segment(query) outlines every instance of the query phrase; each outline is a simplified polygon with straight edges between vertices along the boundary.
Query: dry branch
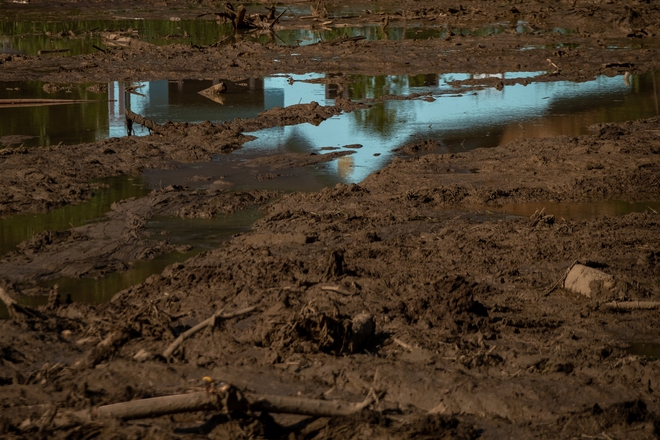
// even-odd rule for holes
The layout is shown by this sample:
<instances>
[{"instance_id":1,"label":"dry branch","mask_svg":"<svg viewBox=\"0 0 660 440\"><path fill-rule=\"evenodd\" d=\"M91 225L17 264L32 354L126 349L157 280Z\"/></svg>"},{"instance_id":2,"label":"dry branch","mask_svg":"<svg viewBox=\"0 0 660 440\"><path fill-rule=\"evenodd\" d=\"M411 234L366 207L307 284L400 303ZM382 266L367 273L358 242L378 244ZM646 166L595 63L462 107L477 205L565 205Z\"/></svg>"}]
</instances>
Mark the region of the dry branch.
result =
<instances>
[{"instance_id":1,"label":"dry branch","mask_svg":"<svg viewBox=\"0 0 660 440\"><path fill-rule=\"evenodd\" d=\"M223 310L221 309L209 318L205 320L183 333L163 352L162 356L167 359L171 356L174 352L183 342L187 338L204 329L209 326L214 326L218 319L223 320L229 319L238 316L249 313L255 310L257 306L253 306L230 313L222 314Z\"/></svg>"},{"instance_id":2,"label":"dry branch","mask_svg":"<svg viewBox=\"0 0 660 440\"><path fill-rule=\"evenodd\" d=\"M125 115L128 121L134 122L143 126L156 133L164 133L163 127L152 120L135 113L128 109L125 109Z\"/></svg>"},{"instance_id":3,"label":"dry branch","mask_svg":"<svg viewBox=\"0 0 660 440\"><path fill-rule=\"evenodd\" d=\"M6 292L1 286L0 289L0 300L4 303L8 310L10 317L15 320L22 320L26 318L30 318L45 319L46 317L42 313L27 306L20 305L12 298Z\"/></svg>"},{"instance_id":4,"label":"dry branch","mask_svg":"<svg viewBox=\"0 0 660 440\"><path fill-rule=\"evenodd\" d=\"M618 310L651 310L660 308L660 302L656 301L629 301L621 302L614 301L603 304L607 308Z\"/></svg>"},{"instance_id":5,"label":"dry branch","mask_svg":"<svg viewBox=\"0 0 660 440\"><path fill-rule=\"evenodd\" d=\"M321 290L326 291L330 291L346 296L352 296L352 294L343 290L338 286L323 286L322 285Z\"/></svg>"},{"instance_id":6,"label":"dry branch","mask_svg":"<svg viewBox=\"0 0 660 440\"><path fill-rule=\"evenodd\" d=\"M92 411L75 413L77 419L112 418L125 420L154 417L178 413L213 410L230 412L235 411L264 411L269 412L316 416L321 417L346 416L361 411L377 400L375 394L372 390L363 402L355 403L283 396L252 394L243 394L234 387L228 384L218 388L212 388L198 392L136 400L102 406Z\"/></svg>"}]
</instances>

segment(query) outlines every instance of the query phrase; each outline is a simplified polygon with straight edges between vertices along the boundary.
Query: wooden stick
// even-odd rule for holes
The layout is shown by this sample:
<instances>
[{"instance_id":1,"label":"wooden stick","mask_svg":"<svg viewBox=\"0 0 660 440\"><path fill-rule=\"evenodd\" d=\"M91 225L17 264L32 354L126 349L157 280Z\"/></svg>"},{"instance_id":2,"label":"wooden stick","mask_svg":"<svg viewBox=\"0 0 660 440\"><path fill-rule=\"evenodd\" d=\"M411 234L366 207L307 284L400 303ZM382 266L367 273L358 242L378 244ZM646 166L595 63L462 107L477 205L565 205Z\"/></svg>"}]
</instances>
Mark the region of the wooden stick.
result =
<instances>
[{"instance_id":1,"label":"wooden stick","mask_svg":"<svg viewBox=\"0 0 660 440\"><path fill-rule=\"evenodd\" d=\"M404 342L397 338L392 338L393 342L402 347L412 352L413 350L414 352L414 347Z\"/></svg>"},{"instance_id":2,"label":"wooden stick","mask_svg":"<svg viewBox=\"0 0 660 440\"><path fill-rule=\"evenodd\" d=\"M323 417L344 416L350 415L358 412L367 407L376 400L373 392L370 392L366 399L362 402L358 403L351 403L333 400L322 400L294 397L266 395L249 394L245 396L250 404L250 409L254 411L264 411L274 413L280 413L304 415Z\"/></svg>"},{"instance_id":3,"label":"wooden stick","mask_svg":"<svg viewBox=\"0 0 660 440\"><path fill-rule=\"evenodd\" d=\"M321 290L326 291L330 291L346 296L352 296L352 294L344 291L338 286L323 286L322 285Z\"/></svg>"},{"instance_id":4,"label":"wooden stick","mask_svg":"<svg viewBox=\"0 0 660 440\"><path fill-rule=\"evenodd\" d=\"M93 411L91 415L101 418L113 418L126 420L131 419L147 418L179 413L188 412L212 410L221 410L225 409L232 411L237 410L231 405L223 405L223 397L227 397L227 393L214 393L203 391L194 393L166 396L136 400L108 405L102 406Z\"/></svg>"},{"instance_id":5,"label":"wooden stick","mask_svg":"<svg viewBox=\"0 0 660 440\"><path fill-rule=\"evenodd\" d=\"M162 356L167 359L171 356L174 352L183 342L187 338L193 335L206 327L214 325L217 319L221 319L224 320L252 312L258 307L253 306L240 310L225 314L220 314L224 311L221 309L209 318L205 320L183 333L163 352Z\"/></svg>"},{"instance_id":6,"label":"wooden stick","mask_svg":"<svg viewBox=\"0 0 660 440\"><path fill-rule=\"evenodd\" d=\"M70 52L70 49L56 49L54 50L40 50L38 51L38 55L48 54L61 53L65 53Z\"/></svg>"},{"instance_id":7,"label":"wooden stick","mask_svg":"<svg viewBox=\"0 0 660 440\"><path fill-rule=\"evenodd\" d=\"M226 385L221 388L192 393L158 397L125 402L102 406L90 412L91 418L112 418L125 420L155 417L177 413L212 410L241 411L249 410L323 417L344 416L359 412L375 401L375 395L372 390L364 401L359 403L352 403L340 401L332 401L295 397L253 394L242 395L237 389L230 385ZM77 418L84 418L84 413L75 413Z\"/></svg>"},{"instance_id":8,"label":"wooden stick","mask_svg":"<svg viewBox=\"0 0 660 440\"><path fill-rule=\"evenodd\" d=\"M656 301L629 301L621 302L614 301L603 304L607 308L618 310L649 310L656 309L660 308L660 302Z\"/></svg>"}]
</instances>

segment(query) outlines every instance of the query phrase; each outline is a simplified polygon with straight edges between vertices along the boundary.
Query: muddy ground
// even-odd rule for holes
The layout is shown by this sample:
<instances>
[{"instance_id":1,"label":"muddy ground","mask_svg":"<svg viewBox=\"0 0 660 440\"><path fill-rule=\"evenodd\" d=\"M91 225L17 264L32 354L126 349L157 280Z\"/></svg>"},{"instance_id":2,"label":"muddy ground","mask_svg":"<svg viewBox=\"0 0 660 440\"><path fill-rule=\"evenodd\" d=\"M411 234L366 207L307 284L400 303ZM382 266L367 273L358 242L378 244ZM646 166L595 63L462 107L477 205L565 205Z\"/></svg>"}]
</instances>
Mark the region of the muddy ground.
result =
<instances>
[{"instance_id":1,"label":"muddy ground","mask_svg":"<svg viewBox=\"0 0 660 440\"><path fill-rule=\"evenodd\" d=\"M587 136L517 140L497 148L448 155L424 154L434 146L427 142L402 146L400 158L359 184L335 186L315 193L231 192L231 182L203 191L171 185L143 198L117 202L104 221L61 232L42 232L0 260L1 285L11 298L27 294L51 295L48 304L36 311L13 307L13 319L0 321L0 435L6 438L507 438L648 439L660 437L659 368L658 358L630 353L633 342L659 343L660 321L656 309L619 310L611 301L660 301L660 215L654 210L617 217L571 220L538 213L529 219L502 214L497 208L512 202L656 201L660 199L660 118L595 126ZM531 31L427 40L336 41L295 48L250 42L240 32L218 46L152 46L135 39L129 46L76 57L0 55L0 77L4 80L42 80L57 83L165 79L238 79L276 73L327 72L338 86L350 81L349 74L413 74L456 72L548 71L537 80L588 80L599 74L643 73L660 68L659 8L653 2L543 1L522 2L424 2L355 4L355 15L337 18L331 13L339 4L327 3L328 16L314 20L286 14L274 27L337 26L371 23L444 23L469 29L495 22L529 22ZM90 144L44 148L6 147L0 151L0 215L45 211L88 199L97 188L92 179L198 162L239 148L247 139L243 132L271 126L320 121L367 104L338 99L336 106L301 105L267 111L254 119L217 124L165 124L148 137L111 139ZM249 233L236 235L226 245L171 266L101 305L70 303L35 283L61 276L94 277L125 269L130 262L174 250L167 240L148 240L143 227L151 216L209 217L260 204L265 215ZM73 420L65 415L113 403L209 389L226 382L244 392L360 403L371 392L379 398L365 410L349 416L313 417L246 412L202 411L128 421L103 419ZM5 17L36 18L126 16L193 18L225 6L209 2L94 3L33 1L27 4L0 2ZM260 158L244 166L256 178L277 179L286 169L335 159L352 149L339 151ZM563 277L577 261L613 276L614 287L595 289L591 298L563 288ZM252 312L222 321L189 338L173 354L163 353L180 334L217 313L254 307Z\"/></svg>"}]
</instances>

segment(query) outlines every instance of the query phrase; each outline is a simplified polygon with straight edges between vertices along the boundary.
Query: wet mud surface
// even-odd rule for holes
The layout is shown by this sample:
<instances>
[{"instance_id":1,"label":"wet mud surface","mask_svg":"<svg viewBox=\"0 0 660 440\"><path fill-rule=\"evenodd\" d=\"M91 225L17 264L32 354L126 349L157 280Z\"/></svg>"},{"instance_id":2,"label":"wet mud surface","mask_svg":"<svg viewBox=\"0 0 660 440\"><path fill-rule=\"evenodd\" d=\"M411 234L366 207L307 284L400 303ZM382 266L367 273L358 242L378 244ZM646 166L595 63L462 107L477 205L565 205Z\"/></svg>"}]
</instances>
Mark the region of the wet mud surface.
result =
<instances>
[{"instance_id":1,"label":"wet mud surface","mask_svg":"<svg viewBox=\"0 0 660 440\"><path fill-rule=\"evenodd\" d=\"M281 189L277 184L292 174L351 157L361 145L345 145L318 151L253 155L229 164L221 175L199 171L181 184L159 186L145 196L116 201L104 218L62 231L41 231L0 257L0 285L10 298L40 297L46 305L27 309L11 305L0 324L0 435L7 438L541 438L660 438L659 367L656 347L660 328L660 214L651 206L660 199L660 117L620 123L594 124L587 135L516 139L495 148L436 155L437 140L421 139L398 146L395 160L357 184L336 184L316 191ZM295 3L262 42L241 31L214 45L180 44L154 45L127 31L123 43L75 56L0 54L0 76L7 81L45 81L56 84L163 79L221 79L237 81L262 75L325 72L334 88L346 87L352 75L414 75L451 72L543 72L532 81L590 80L598 76L641 74L658 70L660 9L652 2L489 2L389 4L326 3L327 11L305 19L311 5ZM339 96L332 106L301 103L222 123L166 123L152 126L152 135L112 138L85 144L42 147L15 146L19 138L4 139L0 155L0 216L40 213L86 201L103 186L97 179L121 175L159 175L237 154L259 129L299 124L315 124L387 99L425 99L421 96L387 96L355 102ZM62 277L96 278L127 270L130 264L174 252L185 253L189 248L147 228L156 217L211 218L257 206L263 215L248 232L236 234L228 242L171 265L101 304L71 301L43 283ZM368 394L378 396L365 410L346 416L320 417L252 412L199 411L127 421L100 418L72 421L70 414L114 403L211 389L207 377L247 393L302 397L334 402L362 402ZM113 17L222 20L223 5L207 3L145 2L139 4L65 3L56 14L48 1L0 4L4 13L22 20ZM574 219L539 210L530 217L507 214L501 207L513 204L595 203L636 202L641 212ZM369 25L379 27L382 39L344 38L300 46L282 45L275 36L286 29L343 28ZM387 31L402 27L478 30L495 23L509 23L504 32L447 32L440 38L387 39ZM167 349L182 334L215 315L255 306L249 313L222 320L189 337L171 353ZM585 279L584 295L564 287L566 275L585 265L602 278ZM499 90L512 83L526 84L530 78L492 78L462 84ZM263 5L248 5L248 12L267 10Z\"/></svg>"}]
</instances>

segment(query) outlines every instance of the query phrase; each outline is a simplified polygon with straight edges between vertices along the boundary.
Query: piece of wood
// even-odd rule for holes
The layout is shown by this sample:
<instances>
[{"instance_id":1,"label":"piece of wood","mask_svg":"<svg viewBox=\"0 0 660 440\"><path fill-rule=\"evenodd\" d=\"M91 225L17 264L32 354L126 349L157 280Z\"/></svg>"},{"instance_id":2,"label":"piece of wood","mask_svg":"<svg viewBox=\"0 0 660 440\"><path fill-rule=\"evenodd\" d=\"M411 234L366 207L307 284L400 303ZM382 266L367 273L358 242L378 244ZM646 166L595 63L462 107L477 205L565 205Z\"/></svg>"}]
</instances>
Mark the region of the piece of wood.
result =
<instances>
[{"instance_id":1,"label":"piece of wood","mask_svg":"<svg viewBox=\"0 0 660 440\"><path fill-rule=\"evenodd\" d=\"M607 303L603 304L607 308L619 310L652 310L660 308L660 301L628 301L622 302L612 301Z\"/></svg>"},{"instance_id":2,"label":"piece of wood","mask_svg":"<svg viewBox=\"0 0 660 440\"><path fill-rule=\"evenodd\" d=\"M352 294L344 291L338 286L323 286L322 285L321 290L326 291L330 291L346 296L352 296Z\"/></svg>"},{"instance_id":3,"label":"piece of wood","mask_svg":"<svg viewBox=\"0 0 660 440\"><path fill-rule=\"evenodd\" d=\"M0 286L0 299L6 306L8 310L10 317L14 320L22 320L26 318L37 319L46 319L47 317L43 314L37 310L31 308L27 306L20 305Z\"/></svg>"},{"instance_id":4,"label":"piece of wood","mask_svg":"<svg viewBox=\"0 0 660 440\"><path fill-rule=\"evenodd\" d=\"M223 310L222 309L215 313L209 318L201 322L195 326L181 334L163 353L162 356L167 360L179 346L183 343L185 339L204 329L209 326L215 325L217 320L224 320L249 313L253 311L257 308L256 305L230 313L222 314Z\"/></svg>"},{"instance_id":5,"label":"piece of wood","mask_svg":"<svg viewBox=\"0 0 660 440\"><path fill-rule=\"evenodd\" d=\"M223 404L223 400L227 401L227 393L213 393L205 391L192 393L158 397L131 401L102 406L93 411L92 415L99 418L112 418L125 420L156 417L164 415L198 411L216 410L220 411L225 409L229 411L234 411L238 409L232 405Z\"/></svg>"},{"instance_id":6,"label":"piece of wood","mask_svg":"<svg viewBox=\"0 0 660 440\"><path fill-rule=\"evenodd\" d=\"M164 133L165 131L161 125L156 123L152 120L135 113L128 109L125 109L125 115L128 121L134 122L147 128L155 133Z\"/></svg>"},{"instance_id":7,"label":"piece of wood","mask_svg":"<svg viewBox=\"0 0 660 440\"><path fill-rule=\"evenodd\" d=\"M398 345L412 352L413 350L414 352L414 347L409 344L406 343L397 338L393 338L392 341Z\"/></svg>"},{"instance_id":8,"label":"piece of wood","mask_svg":"<svg viewBox=\"0 0 660 440\"><path fill-rule=\"evenodd\" d=\"M322 417L345 416L359 412L373 403L376 399L375 393L371 391L364 401L356 403L332 400L323 400L295 397L254 394L242 394L234 387L230 385L225 385L219 388L210 388L204 391L136 400L101 406L88 413L93 418L105 419L110 418L126 420L155 417L166 415L188 412L213 410L218 411L262 411L274 413L296 414ZM77 412L74 418L85 419L85 412Z\"/></svg>"},{"instance_id":9,"label":"piece of wood","mask_svg":"<svg viewBox=\"0 0 660 440\"><path fill-rule=\"evenodd\" d=\"M371 392L363 402L356 403L352 403L335 400L323 400L284 396L245 394L251 410L256 411L264 411L274 413L279 413L303 415L322 417L347 416L359 412L375 401L375 396Z\"/></svg>"}]
</instances>

